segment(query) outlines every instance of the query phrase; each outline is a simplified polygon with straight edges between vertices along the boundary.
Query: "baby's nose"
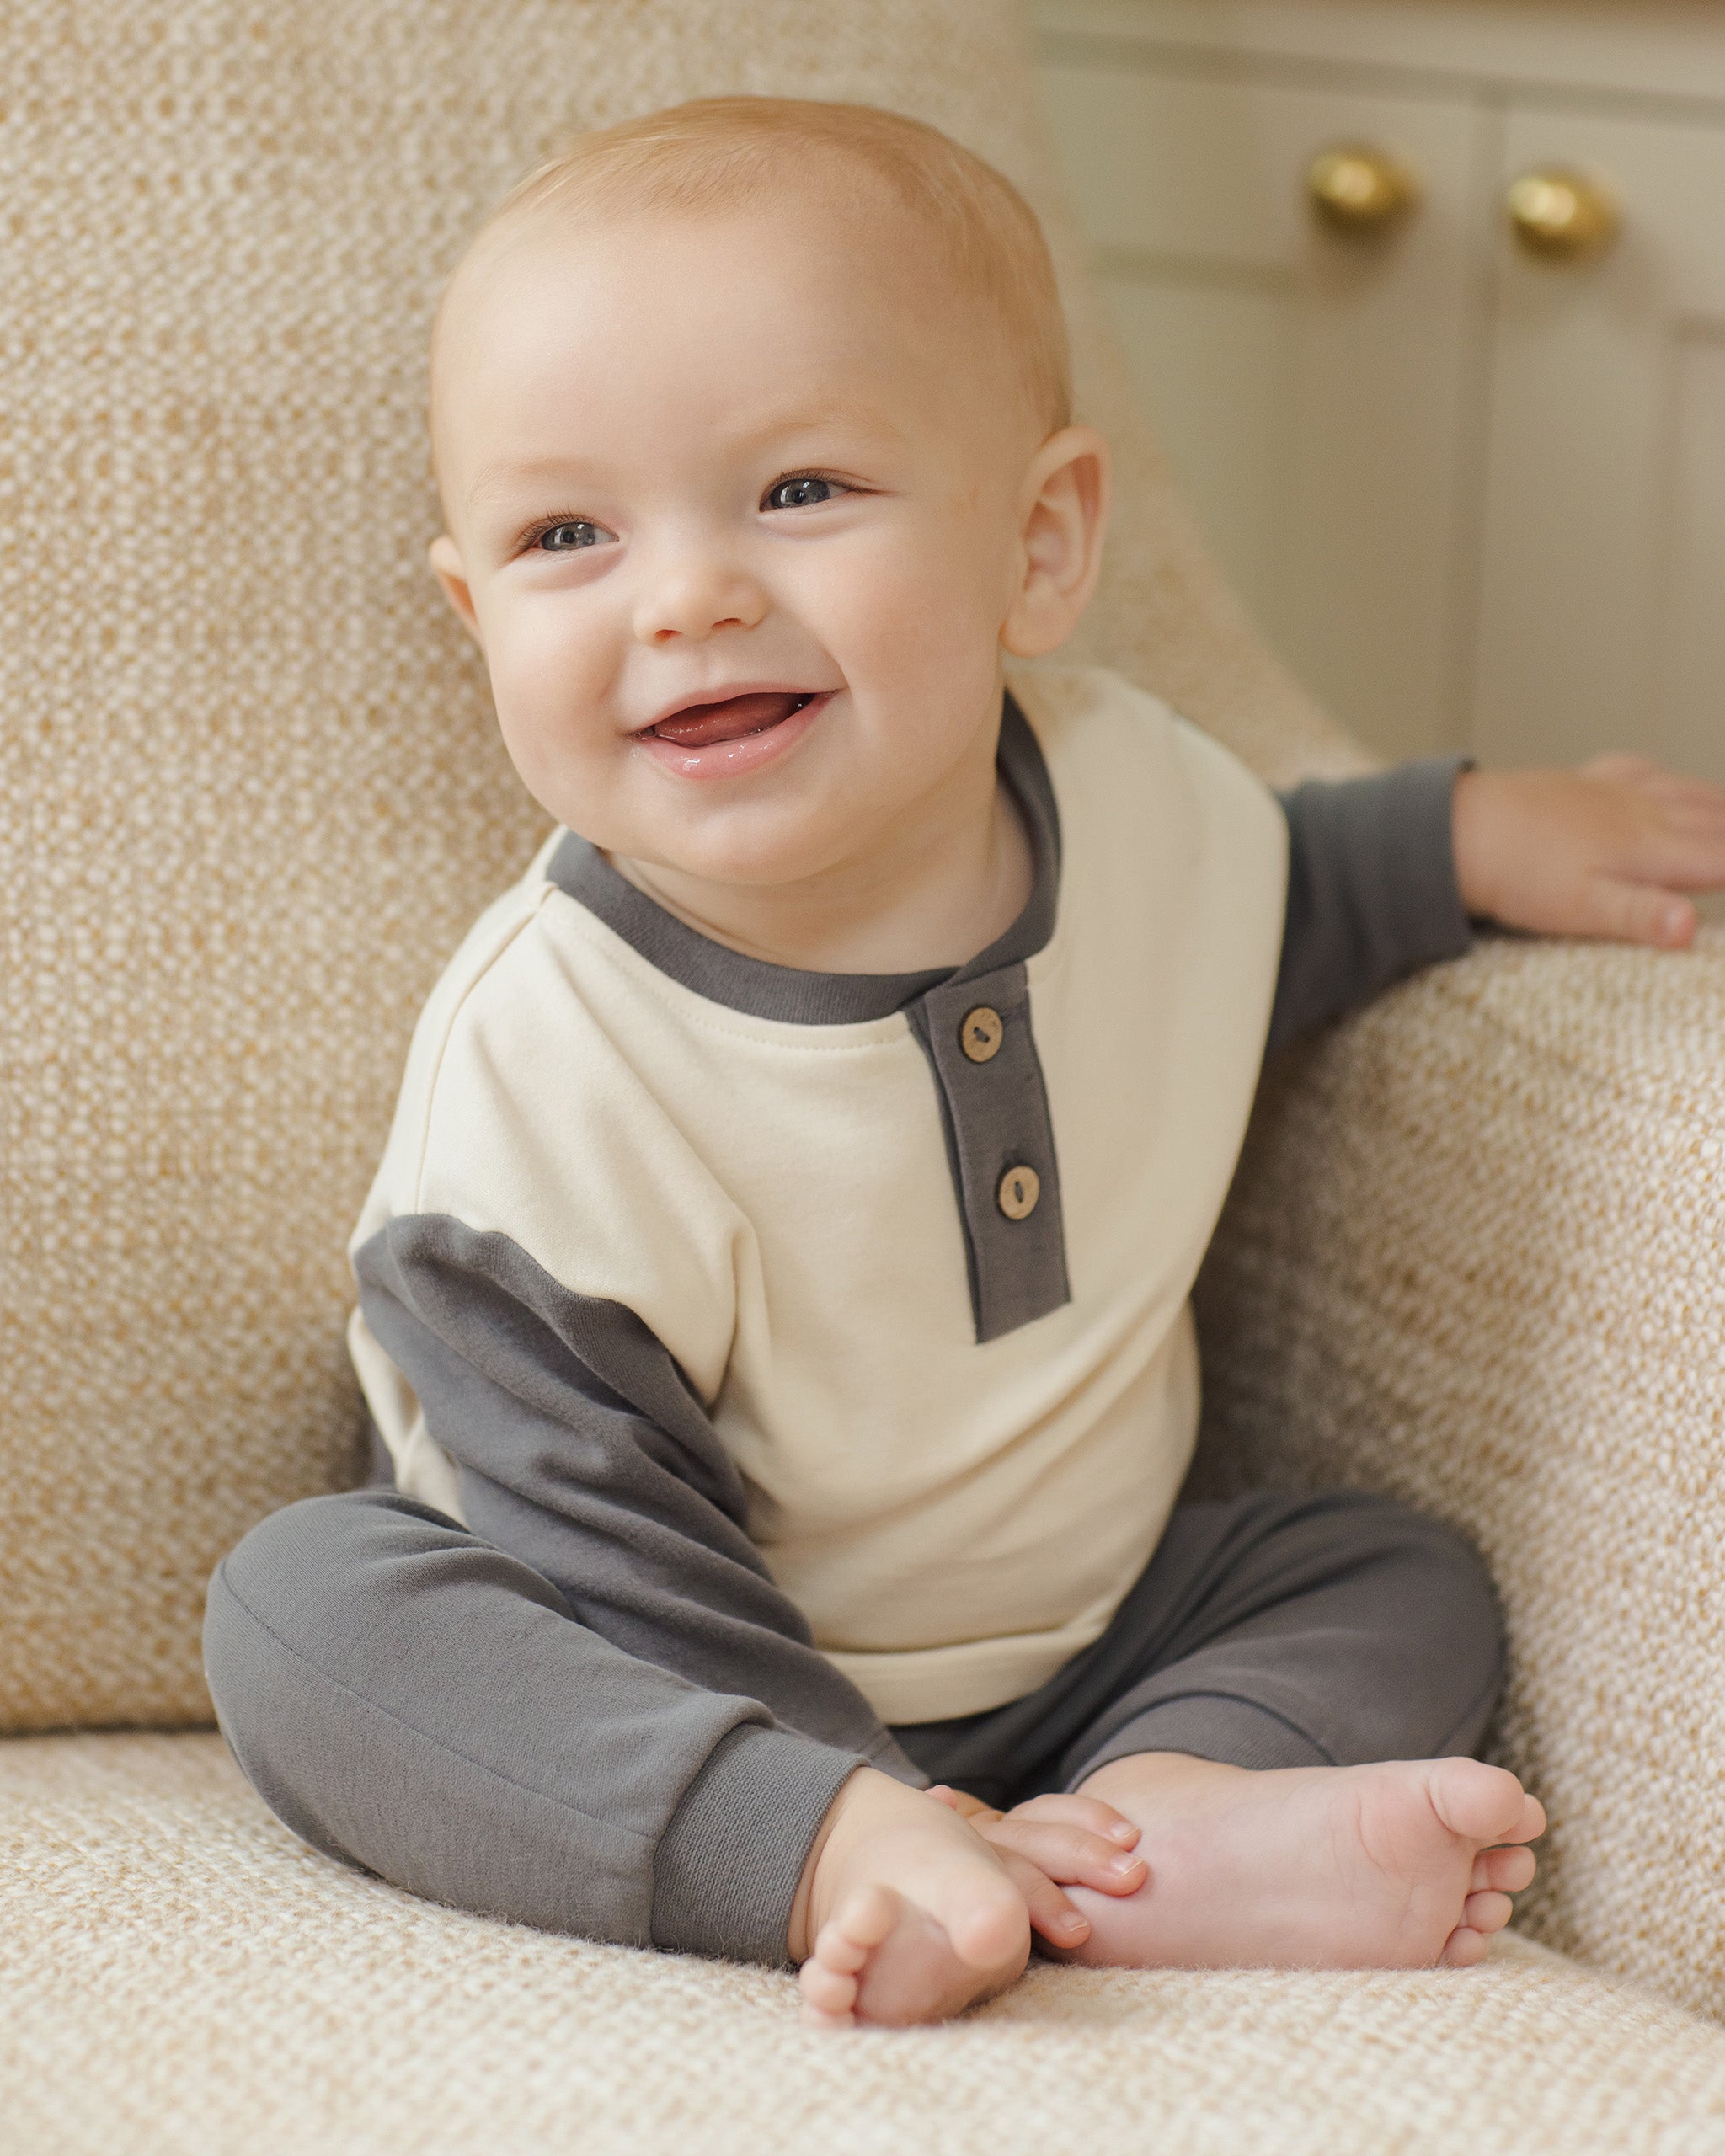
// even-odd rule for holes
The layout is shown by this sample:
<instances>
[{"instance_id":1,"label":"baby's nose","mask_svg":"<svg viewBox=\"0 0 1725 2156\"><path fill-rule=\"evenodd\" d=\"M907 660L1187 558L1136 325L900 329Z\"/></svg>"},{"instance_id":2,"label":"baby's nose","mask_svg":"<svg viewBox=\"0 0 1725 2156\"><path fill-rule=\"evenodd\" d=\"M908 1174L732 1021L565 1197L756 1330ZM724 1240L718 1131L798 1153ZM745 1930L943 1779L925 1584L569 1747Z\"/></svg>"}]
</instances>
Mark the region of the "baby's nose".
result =
<instances>
[{"instance_id":1,"label":"baby's nose","mask_svg":"<svg viewBox=\"0 0 1725 2156\"><path fill-rule=\"evenodd\" d=\"M720 559L683 555L649 575L636 609L635 632L638 642L659 646L677 637L698 641L724 627L757 627L769 609L766 595L755 578Z\"/></svg>"}]
</instances>

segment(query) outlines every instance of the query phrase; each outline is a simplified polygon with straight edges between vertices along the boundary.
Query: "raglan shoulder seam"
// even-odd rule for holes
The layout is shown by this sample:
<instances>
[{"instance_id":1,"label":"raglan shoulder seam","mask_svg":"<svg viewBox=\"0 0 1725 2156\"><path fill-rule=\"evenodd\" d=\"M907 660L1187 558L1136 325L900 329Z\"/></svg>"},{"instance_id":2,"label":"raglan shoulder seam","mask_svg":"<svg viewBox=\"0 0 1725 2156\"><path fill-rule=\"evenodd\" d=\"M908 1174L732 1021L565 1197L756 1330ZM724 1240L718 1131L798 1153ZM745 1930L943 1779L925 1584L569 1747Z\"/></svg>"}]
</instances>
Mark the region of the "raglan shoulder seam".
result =
<instances>
[{"instance_id":1,"label":"raglan shoulder seam","mask_svg":"<svg viewBox=\"0 0 1725 2156\"><path fill-rule=\"evenodd\" d=\"M425 1184L431 1129L444 1064L457 1027L481 984L489 978L525 935L537 925L548 894L556 889L542 878L519 916L467 979L452 1003L433 1050L425 1087L412 1180L412 1214L418 1214L424 1211Z\"/></svg>"}]
</instances>

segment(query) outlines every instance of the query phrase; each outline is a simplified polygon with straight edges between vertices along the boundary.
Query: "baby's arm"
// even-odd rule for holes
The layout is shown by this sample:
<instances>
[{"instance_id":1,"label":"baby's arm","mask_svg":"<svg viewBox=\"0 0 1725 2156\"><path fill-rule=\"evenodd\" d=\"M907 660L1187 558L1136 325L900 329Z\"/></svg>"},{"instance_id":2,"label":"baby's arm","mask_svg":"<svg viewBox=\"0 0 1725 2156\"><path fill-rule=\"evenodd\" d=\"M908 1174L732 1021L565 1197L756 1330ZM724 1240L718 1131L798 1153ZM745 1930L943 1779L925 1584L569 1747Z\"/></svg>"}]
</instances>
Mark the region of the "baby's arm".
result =
<instances>
[{"instance_id":1,"label":"baby's arm","mask_svg":"<svg viewBox=\"0 0 1725 2156\"><path fill-rule=\"evenodd\" d=\"M1685 947L1696 932L1696 911L1683 893L1725 889L1725 788L1669 773L1645 758L1607 755L1574 771L1467 771L1455 783L1454 842L1459 884L1468 910L1513 927L1548 934L1594 937L1672 947Z\"/></svg>"},{"instance_id":2,"label":"baby's arm","mask_svg":"<svg viewBox=\"0 0 1725 2156\"><path fill-rule=\"evenodd\" d=\"M1288 826L1288 876L1283 942L1266 1046L1268 1052L1365 1002L1414 969L1466 953L1473 936L1456 874L1452 829L1454 794L1465 759L1451 755L1337 781L1311 780L1278 796Z\"/></svg>"},{"instance_id":3,"label":"baby's arm","mask_svg":"<svg viewBox=\"0 0 1725 2156\"><path fill-rule=\"evenodd\" d=\"M753 1959L782 1958L788 1913L807 1851L841 1785L864 1761L914 1785L921 1779L857 1689L814 1648L804 1614L773 1582L746 1529L746 1497L738 1469L666 1347L622 1304L571 1293L510 1238L433 1213L393 1218L355 1253L368 1329L411 1386L428 1431L455 1467L464 1522L482 1546L529 1566L571 1622L553 1628L521 1619L524 1658L509 1700L526 1750L553 1750L546 1723L570 1730L571 1769L556 1772L579 1817L553 1822L535 1864L542 1877L590 1881L555 1928L623 1938L611 1906L646 1897L652 1943ZM492 1720L460 1659L430 1657L424 1681L448 1696L394 1703L420 1724ZM398 1594L410 1605L380 1622L404 1636L460 1621L429 1567L402 1571ZM485 1905L505 1915L523 1853L502 1842L490 1853L477 1818L470 1863ZM556 1843L591 1832L591 1862L572 1865ZM393 1876L383 1848L349 1854ZM637 1849L628 1881L618 1876L620 1845ZM507 1781L518 1766L486 1758ZM536 1676L531 1654L556 1657Z\"/></svg>"},{"instance_id":4,"label":"baby's arm","mask_svg":"<svg viewBox=\"0 0 1725 2156\"><path fill-rule=\"evenodd\" d=\"M325 1828L316 1838L373 1869L471 1906L605 1936L756 1958L799 1960L841 1905L867 1933L888 1895L897 1911L862 2006L869 2018L921 2019L1002 1981L1032 1924L1065 1946L1090 1929L1035 1862L1035 1833L993 1854L979 1834L914 1786L921 1779L861 1695L813 1646L805 1619L772 1580L745 1529L745 1495L737 1468L668 1351L625 1306L570 1293L508 1238L429 1214L392 1219L355 1254L369 1331L412 1385L429 1430L457 1468L462 1509L477 1545L446 1522L403 1529L428 1546L362 1564L377 1610L350 1625L344 1671L350 1689L387 1682L393 1721L450 1728L495 1779L491 1799L465 1794L472 1769L419 1766L415 1806L398 1817L373 1800L361 1846ZM1044 1822L1045 1854L1075 1882L1106 1886L1108 1847L1058 1849ZM430 1879L423 1869L427 1808L450 1822L460 1881ZM558 1609L513 1609L497 1591L505 1553ZM556 1799L497 1833L502 1790L526 1781ZM394 1637L386 1677L371 1671L370 1640Z\"/></svg>"},{"instance_id":5,"label":"baby's arm","mask_svg":"<svg viewBox=\"0 0 1725 2156\"><path fill-rule=\"evenodd\" d=\"M1416 968L1463 954L1471 946L1474 918L1545 933L1604 937L1680 947L1694 938L1696 910L1681 892L1725 888L1725 788L1670 775L1642 758L1604 756L1580 769L1486 772L1446 755L1340 781L1311 781L1279 796L1289 828L1289 876L1283 947L1267 1045L1270 1050L1367 1001Z\"/></svg>"}]
</instances>

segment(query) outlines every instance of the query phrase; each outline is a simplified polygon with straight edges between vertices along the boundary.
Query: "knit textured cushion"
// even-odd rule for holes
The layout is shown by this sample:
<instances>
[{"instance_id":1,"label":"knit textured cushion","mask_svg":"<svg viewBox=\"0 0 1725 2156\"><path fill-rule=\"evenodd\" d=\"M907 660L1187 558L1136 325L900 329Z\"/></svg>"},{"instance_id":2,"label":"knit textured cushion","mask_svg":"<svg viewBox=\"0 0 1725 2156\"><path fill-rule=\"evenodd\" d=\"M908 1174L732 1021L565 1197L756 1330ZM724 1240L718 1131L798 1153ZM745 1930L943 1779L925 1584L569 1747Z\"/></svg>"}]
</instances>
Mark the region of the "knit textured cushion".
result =
<instances>
[{"instance_id":1,"label":"knit textured cushion","mask_svg":"<svg viewBox=\"0 0 1725 2156\"><path fill-rule=\"evenodd\" d=\"M1343 1481L1391 1490L1464 1525L1482 1549L1503 1598L1513 1654L1499 1753L1540 1794L1551 1818L1536 1888L1517 1917L1547 1940L1725 2018L1725 934L1709 930L1693 953L1664 954L1493 937L1467 961L1434 969L1294 1055L1266 1087L1199 1294L1210 1447L1200 1470L1212 1490Z\"/></svg>"},{"instance_id":2,"label":"knit textured cushion","mask_svg":"<svg viewBox=\"0 0 1725 2156\"><path fill-rule=\"evenodd\" d=\"M1725 2146L1725 2031L1512 1937L1477 1972L1402 1974L1130 1973L1037 1965L1004 1999L945 2028L821 2035L800 2030L789 1977L538 1935L430 1906L312 1855L264 1813L211 1737L88 1737L0 1742L0 2145L62 2156L1699 2156Z\"/></svg>"},{"instance_id":3,"label":"knit textured cushion","mask_svg":"<svg viewBox=\"0 0 1725 2156\"><path fill-rule=\"evenodd\" d=\"M422 438L423 345L436 289L478 217L516 176L575 131L697 93L736 89L863 99L941 123L1050 200L1013 10L996 0L10 0L0 143L8 215L0 232L0 1219L4 1231L0 1390L0 1727L205 1716L198 1636L204 1581L216 1556L262 1513L352 1476L360 1414L344 1358L344 1239L376 1163L414 1011L469 918L518 871L542 825L495 742L481 669L441 606L423 559L436 523ZM1090 289L1060 237L1080 340L1084 403L1122 446L1121 516L1107 591L1087 645L1225 732L1267 770L1348 762L1351 752L1263 656L1206 563L1134 425Z\"/></svg>"}]
</instances>

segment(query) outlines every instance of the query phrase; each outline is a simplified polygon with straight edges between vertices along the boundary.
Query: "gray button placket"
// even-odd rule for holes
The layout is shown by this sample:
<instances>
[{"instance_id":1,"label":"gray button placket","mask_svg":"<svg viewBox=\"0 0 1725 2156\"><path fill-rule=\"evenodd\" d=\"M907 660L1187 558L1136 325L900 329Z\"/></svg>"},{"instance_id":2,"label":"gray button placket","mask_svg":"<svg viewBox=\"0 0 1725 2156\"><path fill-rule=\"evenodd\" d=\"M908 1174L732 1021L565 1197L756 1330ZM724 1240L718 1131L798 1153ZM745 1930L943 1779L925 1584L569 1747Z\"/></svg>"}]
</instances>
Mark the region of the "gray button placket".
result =
<instances>
[{"instance_id":1,"label":"gray button placket","mask_svg":"<svg viewBox=\"0 0 1725 2156\"><path fill-rule=\"evenodd\" d=\"M1033 1035L1026 967L1021 963L931 988L907 1015L932 1067L941 1097L955 1187L965 1230L977 1342L981 1344L1007 1334L1070 1301L1057 1165L1046 1088ZM965 1054L963 1039L965 1021L980 1010L998 1016L1000 1044L980 1061ZM1035 1193L1029 1210L1013 1219L1002 1206L1002 1183L1014 1168L1033 1171L1007 1199L1018 1210L1027 1188Z\"/></svg>"},{"instance_id":2,"label":"gray button placket","mask_svg":"<svg viewBox=\"0 0 1725 2156\"><path fill-rule=\"evenodd\" d=\"M566 830L546 864L547 878L667 976L708 1000L773 1022L813 1026L858 1024L901 1013L930 1062L964 1240L977 1342L993 1341L1071 1300L1049 1108L1030 1024L1026 961L1044 949L1055 929L1061 846L1058 805L1044 756L1029 722L1009 693L1004 697L998 764L1021 812L1035 864L1032 888L1022 912L1005 933L954 975L948 969L900 974L832 974L783 966L749 957L700 935L625 879L589 841ZM967 1017L970 1053L963 1045Z\"/></svg>"}]
</instances>

